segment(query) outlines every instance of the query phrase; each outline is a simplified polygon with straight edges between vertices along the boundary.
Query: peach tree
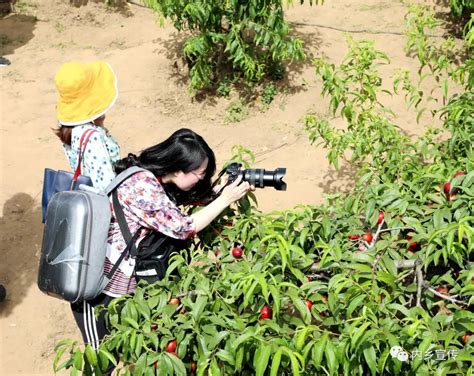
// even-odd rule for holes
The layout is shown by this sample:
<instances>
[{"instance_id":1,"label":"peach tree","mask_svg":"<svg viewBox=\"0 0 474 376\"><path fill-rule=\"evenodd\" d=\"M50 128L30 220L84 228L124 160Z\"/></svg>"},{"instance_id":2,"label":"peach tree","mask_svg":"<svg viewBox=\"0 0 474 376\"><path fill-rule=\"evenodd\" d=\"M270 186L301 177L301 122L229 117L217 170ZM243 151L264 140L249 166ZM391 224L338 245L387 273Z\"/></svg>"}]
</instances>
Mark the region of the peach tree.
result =
<instances>
[{"instance_id":1,"label":"peach tree","mask_svg":"<svg viewBox=\"0 0 474 376\"><path fill-rule=\"evenodd\" d=\"M284 0L253 0L244 2L236 0L227 1L209 0L190 1L162 0L144 0L144 3L164 18L170 19L177 31L190 31L184 45L183 53L190 67L190 87L195 90L212 86L227 76L233 78L243 78L244 82L260 81L266 74L281 79L284 71L282 63L291 60L300 60L304 58L303 40L290 35L291 30L284 14ZM313 0L316 4L320 0Z\"/></svg>"},{"instance_id":2,"label":"peach tree","mask_svg":"<svg viewBox=\"0 0 474 376\"><path fill-rule=\"evenodd\" d=\"M323 94L330 98L330 112L346 121L346 128L336 127L315 113L304 118L310 139L325 144L330 162L337 166L344 159L356 169L356 182L350 194L332 193L321 206L301 205L290 210L262 213L255 208L252 196L224 214L197 238L190 250L173 256L166 277L155 284L140 286L134 295L117 298L108 308L110 335L105 338L97 353L72 341L58 343L54 368L99 375L111 362L118 365L118 374L130 375L419 375L472 374L473 370L474 290L474 158L472 147L474 128L474 106L470 65L435 67L440 55L434 54L424 61L438 73L442 70L465 89L450 96L432 115L441 117L443 128L429 128L422 136L410 137L402 132L389 108L381 104L380 93L405 93L408 102L419 112L423 102L422 90L410 82L406 73L398 76L391 91L385 86L378 72L380 64L388 63L388 57L371 42L350 40L348 54L339 66L322 59L315 60L316 73L323 83ZM244 149L235 148L236 158L252 164L251 155ZM464 48L473 51L469 42Z\"/></svg>"}]
</instances>

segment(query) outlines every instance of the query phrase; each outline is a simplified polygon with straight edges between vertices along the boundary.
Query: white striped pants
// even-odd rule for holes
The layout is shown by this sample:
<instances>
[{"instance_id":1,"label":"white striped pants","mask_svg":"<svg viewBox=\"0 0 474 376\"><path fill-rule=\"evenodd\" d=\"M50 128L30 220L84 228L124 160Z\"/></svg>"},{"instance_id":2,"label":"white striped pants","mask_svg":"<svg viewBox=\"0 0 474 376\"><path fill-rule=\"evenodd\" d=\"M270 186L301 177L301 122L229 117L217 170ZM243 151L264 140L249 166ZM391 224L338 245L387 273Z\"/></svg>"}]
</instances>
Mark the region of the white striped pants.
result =
<instances>
[{"instance_id":1,"label":"white striped pants","mask_svg":"<svg viewBox=\"0 0 474 376\"><path fill-rule=\"evenodd\" d=\"M94 310L96 306L101 305L107 306L113 298L105 294L101 294L92 300L79 302L70 304L77 325L81 332L85 344L90 344L98 352L100 342L102 339L108 332L105 321L105 310L101 311L98 317L96 317ZM103 373L104 376L112 373L113 367L112 367L109 372Z\"/></svg>"}]
</instances>

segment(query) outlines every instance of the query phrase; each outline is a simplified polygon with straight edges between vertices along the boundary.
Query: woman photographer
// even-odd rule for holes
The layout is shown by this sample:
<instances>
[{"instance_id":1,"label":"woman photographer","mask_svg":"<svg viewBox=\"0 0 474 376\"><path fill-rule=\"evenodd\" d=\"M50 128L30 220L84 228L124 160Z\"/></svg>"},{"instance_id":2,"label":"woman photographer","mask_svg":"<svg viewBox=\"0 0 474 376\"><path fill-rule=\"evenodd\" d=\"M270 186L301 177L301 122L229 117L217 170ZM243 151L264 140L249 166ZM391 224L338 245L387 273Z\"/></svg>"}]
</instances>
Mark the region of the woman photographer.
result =
<instances>
[{"instance_id":1,"label":"woman photographer","mask_svg":"<svg viewBox=\"0 0 474 376\"><path fill-rule=\"evenodd\" d=\"M131 234L139 233L137 245L149 231L155 231L175 239L189 239L203 229L227 207L244 196L252 188L248 182L242 182L240 177L234 182L226 186L218 197L195 213L188 215L180 209L178 205L188 205L207 198L212 194L211 180L216 168L214 153L201 136L188 129L180 129L163 142L143 150L138 156L131 154L126 158L118 161L114 166L117 174L132 166L137 166L147 170L136 173L122 183L117 189L117 196ZM98 344L107 332L104 320L104 311L96 320L93 313L94 306L101 304L107 306L113 298L135 292L136 282L133 275L136 259L124 257L103 293L93 301L85 302L82 312L76 312L76 319L80 326L86 342ZM108 274L127 246L119 226L114 208L109 232L107 252L104 270Z\"/></svg>"}]
</instances>

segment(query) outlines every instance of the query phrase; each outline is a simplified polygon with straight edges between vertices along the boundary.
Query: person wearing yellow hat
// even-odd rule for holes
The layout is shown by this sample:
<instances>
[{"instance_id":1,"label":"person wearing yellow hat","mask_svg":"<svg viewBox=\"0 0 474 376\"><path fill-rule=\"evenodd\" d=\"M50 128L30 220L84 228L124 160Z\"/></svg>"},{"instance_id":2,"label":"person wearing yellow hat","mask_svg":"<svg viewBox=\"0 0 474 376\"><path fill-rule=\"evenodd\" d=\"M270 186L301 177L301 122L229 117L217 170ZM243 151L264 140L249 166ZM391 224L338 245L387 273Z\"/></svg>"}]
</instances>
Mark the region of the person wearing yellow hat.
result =
<instances>
[{"instance_id":1,"label":"person wearing yellow hat","mask_svg":"<svg viewBox=\"0 0 474 376\"><path fill-rule=\"evenodd\" d=\"M63 144L64 151L74 172L80 162L81 174L90 177L95 188L102 190L112 181L115 175L113 164L120 159L120 147L104 126L105 115L115 103L118 95L117 79L110 65L101 61L86 63L73 61L65 63L61 66L55 77L55 84L58 94L57 109L58 128L53 130ZM91 344L96 350L99 344L94 341L95 336L102 331L105 332L105 328L88 325L84 329L83 320L78 320L79 315L81 318L88 317L90 323L95 323L92 302L83 301L70 304L77 325L80 330L85 342ZM115 367L111 366L103 375L110 375ZM104 304L104 300L97 303Z\"/></svg>"},{"instance_id":2,"label":"person wearing yellow hat","mask_svg":"<svg viewBox=\"0 0 474 376\"><path fill-rule=\"evenodd\" d=\"M73 61L62 64L54 79L58 95L56 111L59 124L54 131L63 144L64 150L73 171L75 171L79 162L82 147L81 175L90 176L94 187L103 190L115 176L113 165L120 157L120 147L104 126L105 115L115 103L118 95L117 80L116 76L109 64L101 61L86 63Z\"/></svg>"}]
</instances>

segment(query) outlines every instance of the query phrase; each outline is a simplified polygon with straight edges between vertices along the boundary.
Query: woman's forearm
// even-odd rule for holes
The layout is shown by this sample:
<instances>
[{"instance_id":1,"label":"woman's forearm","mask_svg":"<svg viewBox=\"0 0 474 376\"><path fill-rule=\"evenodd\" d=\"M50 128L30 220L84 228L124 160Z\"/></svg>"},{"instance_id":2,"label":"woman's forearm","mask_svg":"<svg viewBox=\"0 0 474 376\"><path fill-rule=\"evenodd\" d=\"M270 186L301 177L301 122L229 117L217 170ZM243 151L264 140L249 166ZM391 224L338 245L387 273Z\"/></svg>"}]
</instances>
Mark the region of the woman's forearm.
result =
<instances>
[{"instance_id":1,"label":"woman's forearm","mask_svg":"<svg viewBox=\"0 0 474 376\"><path fill-rule=\"evenodd\" d=\"M191 217L195 223L196 233L200 231L210 224L225 208L229 206L231 202L228 202L225 197L219 195L219 197L200 210L192 214Z\"/></svg>"}]
</instances>

